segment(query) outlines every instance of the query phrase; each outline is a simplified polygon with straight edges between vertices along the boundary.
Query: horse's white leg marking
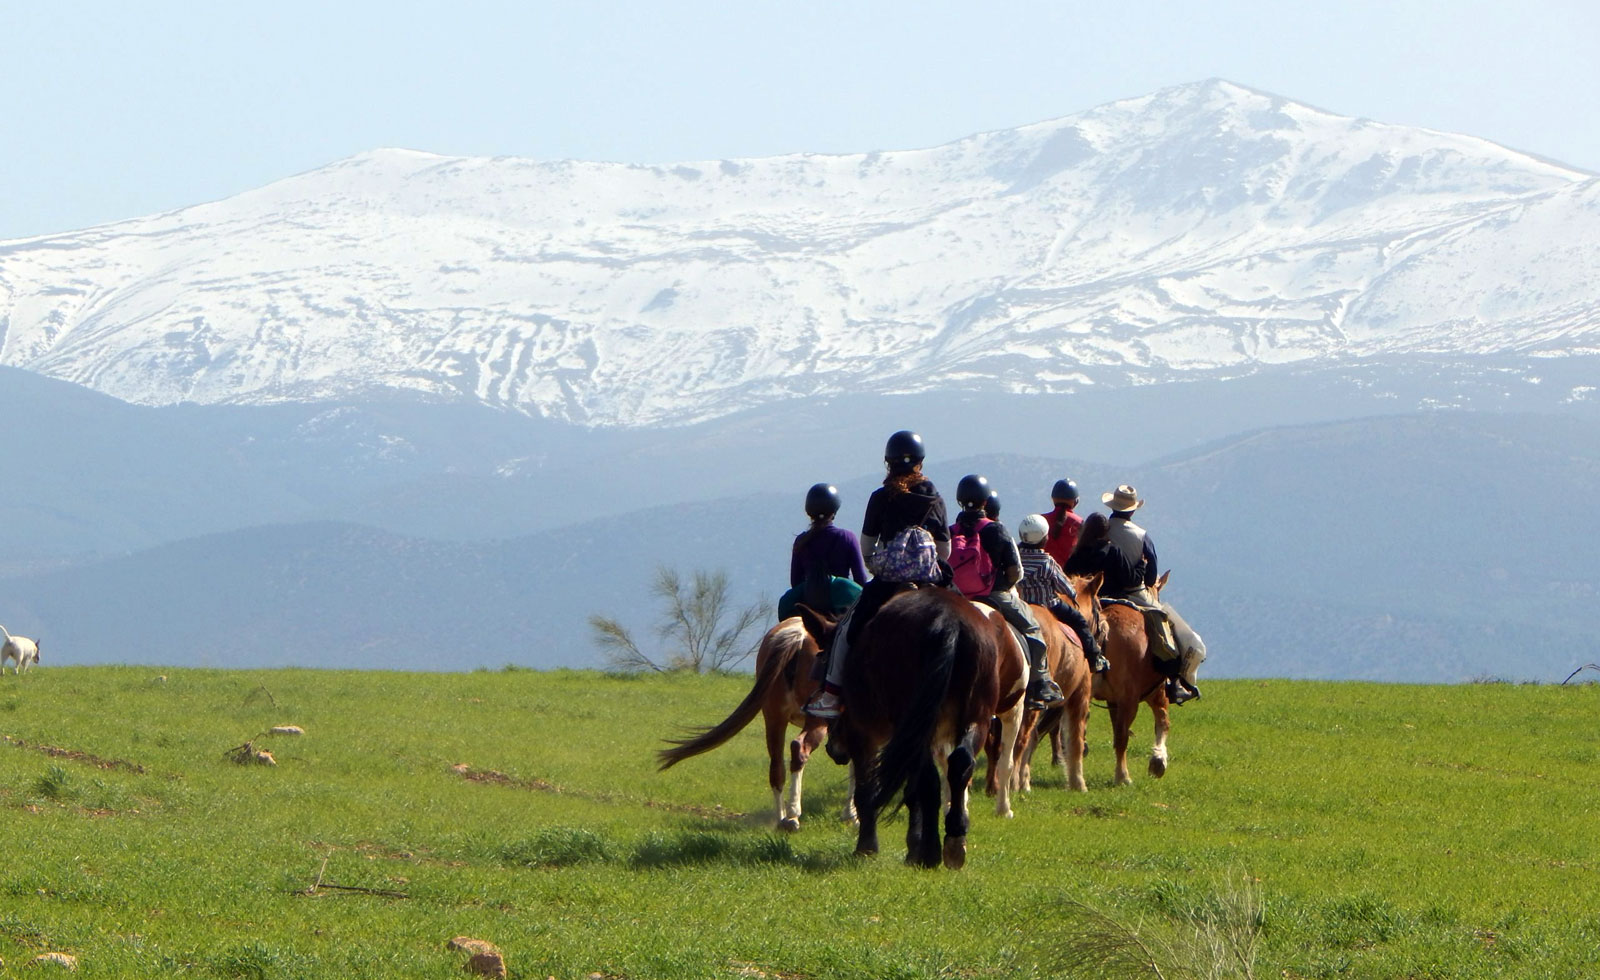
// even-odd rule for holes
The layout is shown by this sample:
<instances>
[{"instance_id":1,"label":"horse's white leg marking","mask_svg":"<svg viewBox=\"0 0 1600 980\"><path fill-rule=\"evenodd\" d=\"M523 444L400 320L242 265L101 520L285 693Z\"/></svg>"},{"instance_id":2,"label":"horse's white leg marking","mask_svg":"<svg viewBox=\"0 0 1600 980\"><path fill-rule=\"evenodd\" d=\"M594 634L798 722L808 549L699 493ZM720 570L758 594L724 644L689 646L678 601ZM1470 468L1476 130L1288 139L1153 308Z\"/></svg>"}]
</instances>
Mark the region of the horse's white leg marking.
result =
<instances>
[{"instance_id":1,"label":"horse's white leg marking","mask_svg":"<svg viewBox=\"0 0 1600 980\"><path fill-rule=\"evenodd\" d=\"M785 817L796 820L800 820L802 809L802 790L804 771L803 769L792 769L789 776L787 790L782 805L782 812Z\"/></svg>"},{"instance_id":2,"label":"horse's white leg marking","mask_svg":"<svg viewBox=\"0 0 1600 980\"><path fill-rule=\"evenodd\" d=\"M859 821L855 805L856 775L853 761L847 768L848 772L846 795L840 818L842 822L856 825Z\"/></svg>"},{"instance_id":3,"label":"horse's white leg marking","mask_svg":"<svg viewBox=\"0 0 1600 980\"><path fill-rule=\"evenodd\" d=\"M1019 699L1005 714L1000 716L1001 725L999 750L996 757L998 790L996 798L996 815L1005 819L1014 816L1010 800L1014 753L1024 710L1023 700Z\"/></svg>"},{"instance_id":4,"label":"horse's white leg marking","mask_svg":"<svg viewBox=\"0 0 1600 980\"><path fill-rule=\"evenodd\" d=\"M1155 740L1149 765L1151 775L1158 778L1164 775L1168 765L1168 751L1166 742L1170 726L1170 718L1168 708L1154 708L1153 712L1155 716Z\"/></svg>"}]
</instances>

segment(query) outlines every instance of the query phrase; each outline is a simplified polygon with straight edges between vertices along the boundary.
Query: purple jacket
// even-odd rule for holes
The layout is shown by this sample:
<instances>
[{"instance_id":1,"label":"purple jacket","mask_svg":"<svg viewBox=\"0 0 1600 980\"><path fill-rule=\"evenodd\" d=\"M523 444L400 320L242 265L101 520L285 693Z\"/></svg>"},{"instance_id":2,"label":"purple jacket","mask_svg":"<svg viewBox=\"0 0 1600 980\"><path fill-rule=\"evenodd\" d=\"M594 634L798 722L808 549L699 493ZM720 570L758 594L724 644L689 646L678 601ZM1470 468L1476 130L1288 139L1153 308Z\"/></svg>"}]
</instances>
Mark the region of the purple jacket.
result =
<instances>
[{"instance_id":1,"label":"purple jacket","mask_svg":"<svg viewBox=\"0 0 1600 980\"><path fill-rule=\"evenodd\" d=\"M791 559L791 587L798 587L804 582L807 569L813 561L823 561L831 575L838 577L853 577L858 584L866 585L867 578L858 538L853 532L830 524L816 530L814 534L809 530L796 537Z\"/></svg>"}]
</instances>

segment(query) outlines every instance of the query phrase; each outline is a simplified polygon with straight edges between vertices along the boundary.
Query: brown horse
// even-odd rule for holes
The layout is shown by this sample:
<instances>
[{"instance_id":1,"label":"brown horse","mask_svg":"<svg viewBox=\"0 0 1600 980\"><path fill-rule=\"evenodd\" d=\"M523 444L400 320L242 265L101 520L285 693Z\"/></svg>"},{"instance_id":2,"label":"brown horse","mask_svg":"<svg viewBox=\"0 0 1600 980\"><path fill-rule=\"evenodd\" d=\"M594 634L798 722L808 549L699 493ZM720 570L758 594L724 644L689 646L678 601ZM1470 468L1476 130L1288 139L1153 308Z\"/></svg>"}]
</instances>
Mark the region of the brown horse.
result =
<instances>
[{"instance_id":1,"label":"brown horse","mask_svg":"<svg viewBox=\"0 0 1600 980\"><path fill-rule=\"evenodd\" d=\"M1044 607L1033 605L1032 611L1041 624L1047 641L1047 658L1053 677L1065 695L1065 701L1042 711L1032 709L1026 713L1017 745L1014 780L1019 791L1031 792L1031 759L1042 734L1052 738L1052 762L1063 766L1067 790L1086 791L1082 765L1091 695L1092 676L1078 636ZM1088 621L1098 641L1104 646L1107 634L1107 622L1100 612L1098 592L1104 577L1099 573L1086 577L1071 577L1077 598L1072 602Z\"/></svg>"},{"instance_id":2,"label":"brown horse","mask_svg":"<svg viewBox=\"0 0 1600 980\"><path fill-rule=\"evenodd\" d=\"M1149 651L1144 614L1128 606L1111 604L1101 610L1110 629L1105 651L1111 667L1104 690L1096 689L1096 696L1104 696L1112 721L1116 785L1131 784L1126 757L1130 732L1141 702L1149 705L1155 720L1154 728L1155 740L1148 766L1151 776L1159 778L1165 774L1168 763L1167 737L1170 728L1169 705L1164 688L1165 675L1159 672ZM1157 591L1167 582L1167 575L1163 574L1156 586Z\"/></svg>"},{"instance_id":3,"label":"brown horse","mask_svg":"<svg viewBox=\"0 0 1600 980\"><path fill-rule=\"evenodd\" d=\"M803 707L818 686L812 675L820 649L820 632L814 634L800 616L791 616L767 632L758 649L754 682L749 693L723 722L681 739L668 739L674 747L657 752L661 770L722 745L745 728L758 712L764 717L766 746L769 757L769 782L774 798L778 830L799 830L804 769L811 754L827 735L827 723L804 714ZM849 823L855 820L853 790L847 792L842 819ZM785 789L785 737L790 724L802 729L787 745L788 784ZM818 631L832 628L832 620L814 613Z\"/></svg>"},{"instance_id":4,"label":"brown horse","mask_svg":"<svg viewBox=\"0 0 1600 980\"><path fill-rule=\"evenodd\" d=\"M988 620L996 642L999 701L984 744L986 760L985 794L995 798L995 815L1004 818L1014 817L1010 794L1017 788L1014 776L1015 749L1024 726L1025 711L1024 700L1029 668L1023 642L1006 622L998 610L978 602L976 607Z\"/></svg>"},{"instance_id":5,"label":"brown horse","mask_svg":"<svg viewBox=\"0 0 1600 980\"><path fill-rule=\"evenodd\" d=\"M992 624L970 600L943 588L920 588L892 597L860 631L845 668L844 712L835 737L843 739L858 775L855 792L859 826L856 854L869 855L879 851L877 828L879 812L904 786L907 812L907 864L960 868L965 862L969 823L968 792L978 750L1000 701L997 638ZM947 785L950 802L941 846L939 824L942 784Z\"/></svg>"}]
</instances>

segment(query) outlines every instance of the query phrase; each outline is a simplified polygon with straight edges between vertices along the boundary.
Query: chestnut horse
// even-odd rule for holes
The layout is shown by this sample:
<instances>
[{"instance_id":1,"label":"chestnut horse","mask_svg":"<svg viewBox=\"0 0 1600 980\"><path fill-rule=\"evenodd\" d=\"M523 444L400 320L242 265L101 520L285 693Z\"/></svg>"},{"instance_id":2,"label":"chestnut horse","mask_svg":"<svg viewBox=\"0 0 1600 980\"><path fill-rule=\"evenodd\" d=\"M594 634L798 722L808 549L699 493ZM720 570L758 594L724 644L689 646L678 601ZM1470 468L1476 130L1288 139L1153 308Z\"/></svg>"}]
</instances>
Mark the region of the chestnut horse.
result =
<instances>
[{"instance_id":1,"label":"chestnut horse","mask_svg":"<svg viewBox=\"0 0 1600 980\"><path fill-rule=\"evenodd\" d=\"M659 751L660 771L722 745L745 728L759 711L765 721L765 741L769 759L769 783L773 793L779 831L799 830L804 769L811 754L827 734L827 723L804 714L803 707L818 686L812 675L820 649L820 633L813 634L800 616L791 616L767 632L758 648L753 687L725 721L684 738L667 740L675 747ZM847 794L841 819L849 823L856 820L852 789ZM788 784L785 789L785 738L789 724L802 729L787 745ZM818 629L831 629L833 621L818 615Z\"/></svg>"},{"instance_id":2,"label":"chestnut horse","mask_svg":"<svg viewBox=\"0 0 1600 980\"><path fill-rule=\"evenodd\" d=\"M984 745L986 760L985 794L996 799L995 814L1003 818L1012 818L1011 793L1017 788L1014 774L1015 750L1024 726L1025 711L1024 696L1029 675L1027 656L1022 639L1006 622L998 610L980 602L975 605L989 622L996 643L999 699Z\"/></svg>"},{"instance_id":3,"label":"chestnut horse","mask_svg":"<svg viewBox=\"0 0 1600 980\"><path fill-rule=\"evenodd\" d=\"M845 667L844 711L834 737L843 739L857 773L855 793L859 826L856 854L870 855L878 852L878 815L903 786L907 812L907 863L927 867L964 865L969 827L968 790L975 768L976 755L1000 701L998 652L995 627L974 604L957 593L941 588L919 588L891 597L858 634ZM945 819L942 848L939 825L942 785L947 784L950 803Z\"/></svg>"},{"instance_id":4,"label":"chestnut horse","mask_svg":"<svg viewBox=\"0 0 1600 980\"><path fill-rule=\"evenodd\" d=\"M1144 616L1139 610L1118 604L1103 606L1102 613L1110 630L1104 653L1112 665L1103 692L1111 716L1115 761L1114 779L1118 786L1133 782L1128 770L1126 755L1130 732L1141 702L1149 705L1155 720L1154 728L1155 740L1148 766L1151 776L1159 778L1165 774L1168 763L1167 737L1170 728L1169 703L1164 688L1165 675L1158 671L1148 647ZM1163 573L1154 591L1165 585L1168 576ZM1097 687L1096 696L1103 691Z\"/></svg>"},{"instance_id":5,"label":"chestnut horse","mask_svg":"<svg viewBox=\"0 0 1600 980\"><path fill-rule=\"evenodd\" d=\"M1047 658L1053 677L1065 695L1065 701L1041 711L1032 709L1026 713L1017 745L1013 781L1020 792L1031 792L1031 759L1042 734L1050 735L1052 743L1052 762L1063 766L1067 791L1087 791L1082 765L1093 678L1077 635L1044 607L1032 604L1031 609L1040 623L1047 640ZM1070 579L1077 594L1072 604L1086 617L1097 640L1104 646L1107 636L1107 623L1100 610L1098 592L1104 576L1097 573L1092 576L1074 576Z\"/></svg>"}]
</instances>

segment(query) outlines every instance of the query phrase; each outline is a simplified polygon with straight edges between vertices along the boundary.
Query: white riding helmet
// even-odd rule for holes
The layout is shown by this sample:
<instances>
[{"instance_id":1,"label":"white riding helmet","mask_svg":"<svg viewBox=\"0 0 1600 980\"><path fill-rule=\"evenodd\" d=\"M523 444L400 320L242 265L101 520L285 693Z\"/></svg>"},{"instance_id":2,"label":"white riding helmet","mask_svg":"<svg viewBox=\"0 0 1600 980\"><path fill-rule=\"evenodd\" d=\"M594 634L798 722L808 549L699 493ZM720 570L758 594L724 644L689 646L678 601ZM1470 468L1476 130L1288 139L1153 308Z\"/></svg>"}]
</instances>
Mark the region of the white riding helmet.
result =
<instances>
[{"instance_id":1,"label":"white riding helmet","mask_svg":"<svg viewBox=\"0 0 1600 980\"><path fill-rule=\"evenodd\" d=\"M1048 524L1043 516L1036 514L1030 514L1020 521L1018 527L1019 539L1026 544L1040 544L1045 538L1048 531Z\"/></svg>"}]
</instances>

